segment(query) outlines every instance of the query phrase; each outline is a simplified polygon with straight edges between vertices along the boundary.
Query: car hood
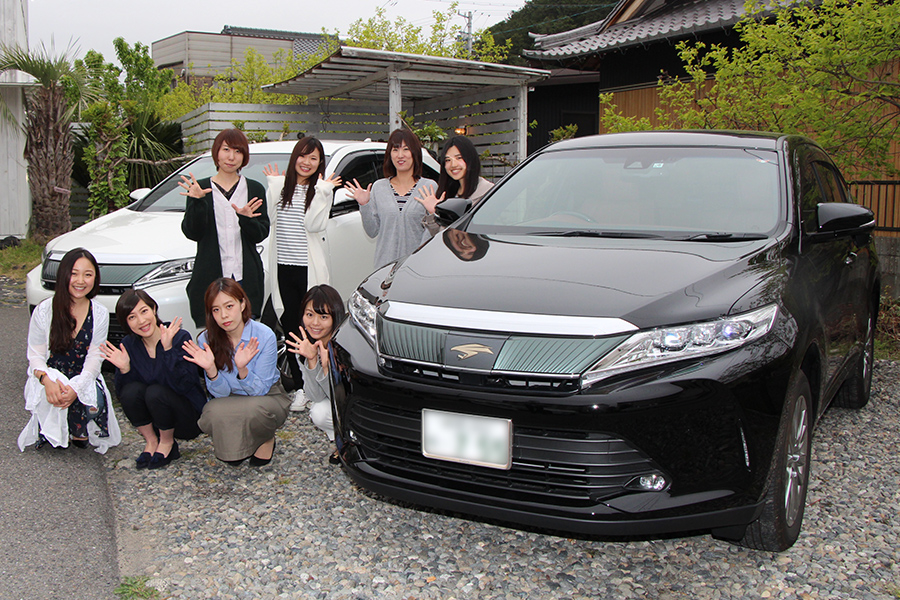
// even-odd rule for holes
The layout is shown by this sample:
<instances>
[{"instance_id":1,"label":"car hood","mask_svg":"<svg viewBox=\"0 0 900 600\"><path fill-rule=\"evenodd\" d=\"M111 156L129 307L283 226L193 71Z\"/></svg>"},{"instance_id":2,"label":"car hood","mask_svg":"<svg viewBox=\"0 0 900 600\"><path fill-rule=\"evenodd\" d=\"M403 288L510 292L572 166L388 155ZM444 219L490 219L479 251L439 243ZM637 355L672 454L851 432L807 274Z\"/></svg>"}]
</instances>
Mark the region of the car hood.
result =
<instances>
[{"instance_id":1,"label":"car hood","mask_svg":"<svg viewBox=\"0 0 900 600\"><path fill-rule=\"evenodd\" d=\"M48 247L54 254L60 254L77 247L83 247L89 250L101 264L145 264L195 256L196 243L186 238L181 231L180 226L183 216L183 212L139 212L124 208L94 220L51 241Z\"/></svg>"},{"instance_id":2,"label":"car hood","mask_svg":"<svg viewBox=\"0 0 900 600\"><path fill-rule=\"evenodd\" d=\"M651 240L545 237L528 236L473 236L485 251L474 260L462 260L446 240L455 230L446 230L394 268L376 295L383 299L432 306L536 314L622 318L641 328L714 319L729 313L737 301L753 290L759 297L753 304L772 301L778 296L786 267L774 239L722 243Z\"/></svg>"}]
</instances>

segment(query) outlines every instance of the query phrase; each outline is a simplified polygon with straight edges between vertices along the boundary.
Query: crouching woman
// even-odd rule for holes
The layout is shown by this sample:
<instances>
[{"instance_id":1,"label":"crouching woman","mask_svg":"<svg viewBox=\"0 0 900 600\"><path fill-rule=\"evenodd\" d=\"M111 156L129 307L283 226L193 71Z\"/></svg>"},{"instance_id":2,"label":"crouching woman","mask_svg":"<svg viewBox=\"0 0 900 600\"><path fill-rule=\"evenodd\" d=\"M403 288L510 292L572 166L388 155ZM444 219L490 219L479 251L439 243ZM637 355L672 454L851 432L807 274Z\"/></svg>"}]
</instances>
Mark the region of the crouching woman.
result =
<instances>
[{"instance_id":1,"label":"crouching woman","mask_svg":"<svg viewBox=\"0 0 900 600\"><path fill-rule=\"evenodd\" d=\"M59 264L54 296L41 302L34 310L29 324L27 354L29 365L29 375L24 392L27 408L33 415L17 439L20 450L33 443L37 449L47 444L66 448L71 444L82 449L92 444L100 454L121 442L121 436L106 385L100 374L103 358L101 347L107 338L109 315L106 309L93 299L100 285L99 269L93 254L82 248L76 248L65 254Z\"/></svg>"},{"instance_id":2,"label":"crouching woman","mask_svg":"<svg viewBox=\"0 0 900 600\"><path fill-rule=\"evenodd\" d=\"M136 460L136 468L158 469L181 457L176 438L186 440L195 438L201 433L197 423L206 399L196 366L184 360L183 344L191 338L190 334L181 328L182 319L178 316L166 326L158 317L158 305L145 290L126 290L116 304L117 320L124 331L130 332L118 347L107 341L103 347L104 356L116 369L115 383L116 393L125 415L146 441L144 448Z\"/></svg>"},{"instance_id":3,"label":"crouching woman","mask_svg":"<svg viewBox=\"0 0 900 600\"><path fill-rule=\"evenodd\" d=\"M215 456L226 463L238 464L248 457L252 466L263 466L271 461L275 447L275 432L284 422L289 411L290 401L281 384L277 363L276 335L265 325L251 319L252 310L249 299L241 286L230 278L218 278L208 287L204 297L207 329L199 336L197 343L189 340L184 343L185 359L197 365L204 371L207 388L212 399L206 403L199 421L200 429L212 437Z\"/></svg>"}]
</instances>

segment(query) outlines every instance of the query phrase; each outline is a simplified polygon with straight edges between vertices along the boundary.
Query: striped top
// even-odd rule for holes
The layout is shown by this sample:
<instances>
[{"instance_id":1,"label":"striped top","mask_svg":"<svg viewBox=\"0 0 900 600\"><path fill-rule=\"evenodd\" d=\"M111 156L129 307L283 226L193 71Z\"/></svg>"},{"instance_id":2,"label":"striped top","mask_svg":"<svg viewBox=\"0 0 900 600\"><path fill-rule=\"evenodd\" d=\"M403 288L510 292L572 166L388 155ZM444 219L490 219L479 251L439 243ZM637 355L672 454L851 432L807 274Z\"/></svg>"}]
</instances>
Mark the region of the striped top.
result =
<instances>
[{"instance_id":1,"label":"striped top","mask_svg":"<svg viewBox=\"0 0 900 600\"><path fill-rule=\"evenodd\" d=\"M277 264L301 266L308 266L308 250L305 226L305 206L307 190L307 185L296 185L290 206L282 207L279 201L276 210L277 225L276 230Z\"/></svg>"}]
</instances>

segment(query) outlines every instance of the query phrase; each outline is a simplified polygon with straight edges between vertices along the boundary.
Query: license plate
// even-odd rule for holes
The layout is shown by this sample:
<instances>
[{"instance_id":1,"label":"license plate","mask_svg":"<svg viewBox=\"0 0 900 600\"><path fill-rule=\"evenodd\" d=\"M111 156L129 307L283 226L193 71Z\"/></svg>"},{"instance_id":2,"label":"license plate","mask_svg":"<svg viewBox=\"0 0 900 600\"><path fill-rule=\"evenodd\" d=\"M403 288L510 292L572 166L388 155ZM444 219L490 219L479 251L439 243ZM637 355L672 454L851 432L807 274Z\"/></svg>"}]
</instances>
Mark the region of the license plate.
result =
<instances>
[{"instance_id":1,"label":"license plate","mask_svg":"<svg viewBox=\"0 0 900 600\"><path fill-rule=\"evenodd\" d=\"M422 409L422 452L425 457L507 470L511 468L511 452L512 424L511 420L446 412L429 409Z\"/></svg>"}]
</instances>

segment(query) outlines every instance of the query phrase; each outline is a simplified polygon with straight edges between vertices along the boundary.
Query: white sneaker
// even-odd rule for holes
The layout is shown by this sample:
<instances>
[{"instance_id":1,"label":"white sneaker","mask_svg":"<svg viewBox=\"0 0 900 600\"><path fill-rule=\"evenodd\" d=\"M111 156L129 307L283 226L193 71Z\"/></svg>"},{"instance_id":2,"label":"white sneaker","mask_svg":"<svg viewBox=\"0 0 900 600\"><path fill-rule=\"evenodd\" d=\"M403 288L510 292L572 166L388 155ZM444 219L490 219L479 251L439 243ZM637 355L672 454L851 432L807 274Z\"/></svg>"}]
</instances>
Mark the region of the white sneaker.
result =
<instances>
[{"instance_id":1,"label":"white sneaker","mask_svg":"<svg viewBox=\"0 0 900 600\"><path fill-rule=\"evenodd\" d=\"M290 411L295 412L299 412L304 410L308 404L308 400L302 388L294 391L289 394L292 400L290 407Z\"/></svg>"}]
</instances>

